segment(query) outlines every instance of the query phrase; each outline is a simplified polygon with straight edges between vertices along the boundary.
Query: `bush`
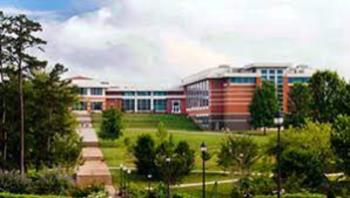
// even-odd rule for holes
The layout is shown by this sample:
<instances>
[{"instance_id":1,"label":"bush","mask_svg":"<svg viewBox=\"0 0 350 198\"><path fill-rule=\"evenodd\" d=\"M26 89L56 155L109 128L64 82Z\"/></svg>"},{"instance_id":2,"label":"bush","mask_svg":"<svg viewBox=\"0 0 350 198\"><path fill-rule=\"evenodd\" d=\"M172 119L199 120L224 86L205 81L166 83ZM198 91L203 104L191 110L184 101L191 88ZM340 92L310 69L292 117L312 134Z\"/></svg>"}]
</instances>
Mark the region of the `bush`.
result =
<instances>
[{"instance_id":1,"label":"bush","mask_svg":"<svg viewBox=\"0 0 350 198\"><path fill-rule=\"evenodd\" d=\"M102 117L102 122L101 124L99 136L102 138L109 139L115 139L119 138L122 134L123 125L122 120L122 113L119 109L111 108L104 111L103 110Z\"/></svg>"},{"instance_id":2,"label":"bush","mask_svg":"<svg viewBox=\"0 0 350 198\"><path fill-rule=\"evenodd\" d=\"M71 193L71 196L75 198L82 198L91 197L91 198L95 196L102 197L100 198L108 197L104 187L105 186L96 184L94 185L89 185L89 186L84 188L80 188L78 187L73 189ZM105 195L107 196L104 196Z\"/></svg>"},{"instance_id":3,"label":"bush","mask_svg":"<svg viewBox=\"0 0 350 198\"><path fill-rule=\"evenodd\" d=\"M0 192L20 193L28 193L31 185L31 180L26 177L22 178L18 171L0 171Z\"/></svg>"},{"instance_id":4,"label":"bush","mask_svg":"<svg viewBox=\"0 0 350 198\"><path fill-rule=\"evenodd\" d=\"M43 195L47 194L62 195L67 195L67 191L69 191L72 187L72 182L62 176L56 171L45 171L37 173L31 177L32 182L31 187L31 193Z\"/></svg>"},{"instance_id":5,"label":"bush","mask_svg":"<svg viewBox=\"0 0 350 198\"><path fill-rule=\"evenodd\" d=\"M283 198L326 198L326 196L325 195L317 194L302 193L298 193L296 194L285 194L284 193ZM262 195L257 195L259 196L255 196L255 198L274 198L277 196L275 195L266 196Z\"/></svg>"}]
</instances>

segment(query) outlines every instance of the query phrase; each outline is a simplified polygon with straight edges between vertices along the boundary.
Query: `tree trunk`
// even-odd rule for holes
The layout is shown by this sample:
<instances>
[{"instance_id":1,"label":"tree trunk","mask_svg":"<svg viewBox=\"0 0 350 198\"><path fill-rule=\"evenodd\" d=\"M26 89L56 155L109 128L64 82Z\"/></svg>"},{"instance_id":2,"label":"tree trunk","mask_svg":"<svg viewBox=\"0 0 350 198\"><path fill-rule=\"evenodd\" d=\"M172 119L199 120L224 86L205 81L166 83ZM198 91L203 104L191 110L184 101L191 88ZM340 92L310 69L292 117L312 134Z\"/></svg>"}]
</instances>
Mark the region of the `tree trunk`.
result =
<instances>
[{"instance_id":1,"label":"tree trunk","mask_svg":"<svg viewBox=\"0 0 350 198\"><path fill-rule=\"evenodd\" d=\"M266 127L263 127L263 135L266 135Z\"/></svg>"}]
</instances>

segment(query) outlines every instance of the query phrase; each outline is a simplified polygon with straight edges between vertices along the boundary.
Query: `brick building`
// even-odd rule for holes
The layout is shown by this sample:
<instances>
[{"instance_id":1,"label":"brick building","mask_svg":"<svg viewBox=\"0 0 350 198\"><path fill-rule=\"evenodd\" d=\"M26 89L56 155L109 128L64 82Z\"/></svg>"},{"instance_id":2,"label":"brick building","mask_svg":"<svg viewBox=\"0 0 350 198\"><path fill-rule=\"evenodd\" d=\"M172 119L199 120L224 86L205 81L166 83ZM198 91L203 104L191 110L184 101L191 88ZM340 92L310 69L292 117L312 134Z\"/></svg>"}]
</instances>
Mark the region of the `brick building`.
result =
<instances>
[{"instance_id":1,"label":"brick building","mask_svg":"<svg viewBox=\"0 0 350 198\"><path fill-rule=\"evenodd\" d=\"M288 112L288 93L291 86L296 82L306 83L314 71L306 66L299 66L293 67L288 64L268 64L252 64L239 68L234 68L224 65L206 70L183 79L182 84L184 88L186 99L186 113L198 124L203 128L215 130L221 130L225 129L236 130L250 129L249 122L250 117L249 112L249 106L252 99L253 93L256 87L261 85L263 80L268 80L273 82L276 87L276 94L280 103L281 108L284 112Z\"/></svg>"},{"instance_id":2,"label":"brick building","mask_svg":"<svg viewBox=\"0 0 350 198\"><path fill-rule=\"evenodd\" d=\"M100 111L110 107L114 107L119 108L126 112L173 113L187 114L199 125L204 129L219 130L227 129L234 130L240 130L249 129L249 107L255 88L261 85L262 81L267 80L272 81L276 87L276 94L280 103L281 109L286 112L288 111L288 95L290 87L295 83L299 82L306 83L314 71L306 66L293 66L289 64L280 64L262 63L260 64L252 64L237 68L224 65L218 67L205 70L191 76L184 78L180 86L172 88L144 88L128 86L112 85L106 82L101 82L90 78L82 77L73 77L72 82L80 89L80 102L73 107L74 110L85 111Z\"/></svg>"}]
</instances>

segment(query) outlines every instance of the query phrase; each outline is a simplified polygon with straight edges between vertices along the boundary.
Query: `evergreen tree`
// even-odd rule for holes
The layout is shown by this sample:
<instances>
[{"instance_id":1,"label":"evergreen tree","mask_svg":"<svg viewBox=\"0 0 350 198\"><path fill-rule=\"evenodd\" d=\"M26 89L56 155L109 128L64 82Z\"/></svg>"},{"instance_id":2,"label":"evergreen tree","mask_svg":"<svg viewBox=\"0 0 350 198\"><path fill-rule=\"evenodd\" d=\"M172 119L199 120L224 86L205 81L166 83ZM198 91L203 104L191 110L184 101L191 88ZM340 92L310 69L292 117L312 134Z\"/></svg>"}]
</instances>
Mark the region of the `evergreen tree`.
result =
<instances>
[{"instance_id":1,"label":"evergreen tree","mask_svg":"<svg viewBox=\"0 0 350 198\"><path fill-rule=\"evenodd\" d=\"M19 102L20 118L19 116L20 124L20 130L19 128L20 136L20 171L23 177L24 176L25 168L25 121L24 102L23 81L24 77L28 76L28 72L45 66L45 62L41 62L35 57L29 54L28 51L35 48L40 49L42 45L47 43L40 38L35 36L35 33L42 31L41 25L40 24L29 19L24 15L19 15L14 17L11 21L11 26L9 32L11 36L10 40L11 40L12 51L11 58L12 64L14 67L13 69L17 77L18 83L18 94Z\"/></svg>"},{"instance_id":2,"label":"evergreen tree","mask_svg":"<svg viewBox=\"0 0 350 198\"><path fill-rule=\"evenodd\" d=\"M288 103L288 111L289 111L286 118L286 126L291 125L295 127L301 126L301 125L305 124L306 119L310 117L311 115L311 107L312 97L311 92L307 84L300 84L298 83L293 85L289 94Z\"/></svg>"},{"instance_id":3,"label":"evergreen tree","mask_svg":"<svg viewBox=\"0 0 350 198\"><path fill-rule=\"evenodd\" d=\"M122 112L118 109L114 108L110 108L102 112L102 122L100 131L99 136L102 138L111 139L115 139L119 138L122 134L123 125L122 120Z\"/></svg>"},{"instance_id":4,"label":"evergreen tree","mask_svg":"<svg viewBox=\"0 0 350 198\"><path fill-rule=\"evenodd\" d=\"M278 111L279 108L278 101L275 90L274 84L268 81L263 81L263 83L261 87L259 85L256 89L253 96L252 101L249 107L249 110L251 118L250 124L255 128L259 128L263 127L264 129L264 135L266 132L266 127L270 127L273 126L273 119Z\"/></svg>"}]
</instances>

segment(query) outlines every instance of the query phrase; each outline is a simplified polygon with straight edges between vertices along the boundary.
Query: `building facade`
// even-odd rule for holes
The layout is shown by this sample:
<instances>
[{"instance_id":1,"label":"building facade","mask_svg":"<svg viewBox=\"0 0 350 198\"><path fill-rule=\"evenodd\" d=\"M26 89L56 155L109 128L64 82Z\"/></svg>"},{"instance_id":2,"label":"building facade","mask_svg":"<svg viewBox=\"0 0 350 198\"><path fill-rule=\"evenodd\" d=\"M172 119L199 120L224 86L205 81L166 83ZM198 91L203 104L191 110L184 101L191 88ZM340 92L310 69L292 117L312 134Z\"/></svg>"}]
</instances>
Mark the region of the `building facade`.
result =
<instances>
[{"instance_id":1,"label":"building facade","mask_svg":"<svg viewBox=\"0 0 350 198\"><path fill-rule=\"evenodd\" d=\"M185 98L183 88L181 87L165 89L137 88L129 86L117 86L111 85L107 82L102 82L86 77L73 77L71 79L73 84L78 87L80 95L79 103L73 106L73 110L78 111L89 111L87 112L101 111L111 107L118 108L126 112L143 113L162 113L181 114L185 114Z\"/></svg>"},{"instance_id":2,"label":"building facade","mask_svg":"<svg viewBox=\"0 0 350 198\"><path fill-rule=\"evenodd\" d=\"M186 112L197 124L203 128L213 130L243 130L250 129L249 121L250 119L249 108L255 88L261 85L263 80L267 80L273 82L276 87L276 94L280 103L281 110L288 112L288 100L290 87L295 83L299 82L304 83L308 81L314 71L306 66L299 66L293 67L288 64L267 64L252 64L239 68L235 68L225 65L209 69L183 79L182 84L184 88L186 99Z\"/></svg>"},{"instance_id":3,"label":"building facade","mask_svg":"<svg viewBox=\"0 0 350 198\"><path fill-rule=\"evenodd\" d=\"M262 63L247 65L243 67L232 67L224 65L214 68L208 69L183 79L180 86L173 88L140 88L128 86L118 86L112 85L106 82L100 82L90 78L82 77L76 77L72 78L72 82L79 88L80 94L80 102L72 108L77 111L100 111L112 107L119 108L126 112L186 114L190 117L203 129L216 130L243 130L250 129L249 120L250 120L249 107L254 91L257 86L261 86L263 80L270 81L274 83L281 110L288 113L288 104L289 90L294 83L307 83L314 71L306 66L293 66L289 64L280 64Z\"/></svg>"}]
</instances>

